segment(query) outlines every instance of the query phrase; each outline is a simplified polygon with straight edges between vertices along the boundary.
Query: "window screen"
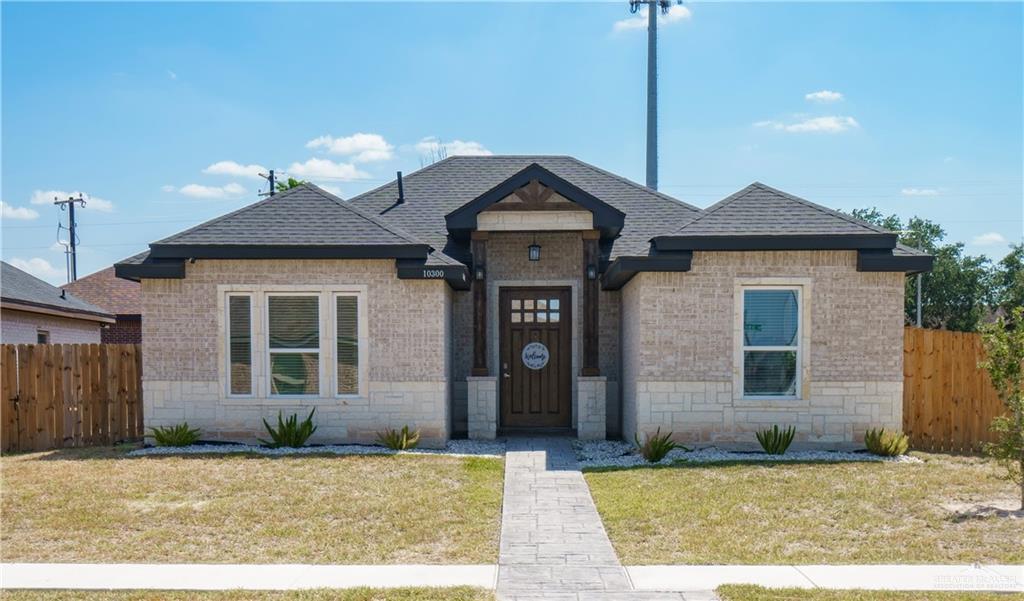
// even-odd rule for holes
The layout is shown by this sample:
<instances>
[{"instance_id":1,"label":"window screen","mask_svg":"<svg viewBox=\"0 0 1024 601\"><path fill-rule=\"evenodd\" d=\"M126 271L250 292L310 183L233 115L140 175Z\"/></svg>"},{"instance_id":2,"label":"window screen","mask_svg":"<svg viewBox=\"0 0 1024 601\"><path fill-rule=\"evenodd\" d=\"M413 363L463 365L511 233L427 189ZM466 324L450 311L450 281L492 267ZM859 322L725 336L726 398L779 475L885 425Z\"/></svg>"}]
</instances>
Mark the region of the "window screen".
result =
<instances>
[{"instance_id":1,"label":"window screen","mask_svg":"<svg viewBox=\"0 0 1024 601\"><path fill-rule=\"evenodd\" d=\"M337 296L336 302L337 352L337 382L339 394L359 394L359 359L358 336L358 299L354 296Z\"/></svg>"},{"instance_id":2,"label":"window screen","mask_svg":"<svg viewBox=\"0 0 1024 601\"><path fill-rule=\"evenodd\" d=\"M799 336L799 296L797 290L744 290L743 352L744 370L744 394L751 396L797 396Z\"/></svg>"},{"instance_id":3,"label":"window screen","mask_svg":"<svg viewBox=\"0 0 1024 601\"><path fill-rule=\"evenodd\" d=\"M231 394L245 395L252 394L251 298L247 296L228 296L229 310L228 320L229 346L228 350L230 367L229 377Z\"/></svg>"},{"instance_id":4,"label":"window screen","mask_svg":"<svg viewBox=\"0 0 1024 601\"><path fill-rule=\"evenodd\" d=\"M319 395L319 298L315 296L268 296L268 337L271 393L275 395Z\"/></svg>"}]
</instances>

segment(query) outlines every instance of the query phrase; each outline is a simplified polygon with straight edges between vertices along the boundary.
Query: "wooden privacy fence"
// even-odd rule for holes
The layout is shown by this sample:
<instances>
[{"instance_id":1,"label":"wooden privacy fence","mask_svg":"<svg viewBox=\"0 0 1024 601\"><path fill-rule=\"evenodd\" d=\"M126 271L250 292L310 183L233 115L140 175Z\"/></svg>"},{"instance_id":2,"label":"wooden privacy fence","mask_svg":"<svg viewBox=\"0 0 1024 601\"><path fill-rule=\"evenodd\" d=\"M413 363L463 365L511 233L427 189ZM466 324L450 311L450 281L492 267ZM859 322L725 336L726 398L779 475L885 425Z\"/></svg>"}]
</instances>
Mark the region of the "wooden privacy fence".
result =
<instances>
[{"instance_id":1,"label":"wooden privacy fence","mask_svg":"<svg viewBox=\"0 0 1024 601\"><path fill-rule=\"evenodd\" d=\"M2 393L0 404L0 448L3 452L32 451L75 446L108 445L119 441L141 438L143 434L141 379L141 346L129 344L56 344L16 345L0 344L0 386Z\"/></svg>"},{"instance_id":2,"label":"wooden privacy fence","mask_svg":"<svg viewBox=\"0 0 1024 601\"><path fill-rule=\"evenodd\" d=\"M977 365L985 356L980 334L909 327L905 329L904 354L903 428L910 438L912 447L919 450L964 453L979 451L984 442L992 442L996 439L989 430L992 419L1005 413L1006 409L991 383L987 371Z\"/></svg>"}]
</instances>

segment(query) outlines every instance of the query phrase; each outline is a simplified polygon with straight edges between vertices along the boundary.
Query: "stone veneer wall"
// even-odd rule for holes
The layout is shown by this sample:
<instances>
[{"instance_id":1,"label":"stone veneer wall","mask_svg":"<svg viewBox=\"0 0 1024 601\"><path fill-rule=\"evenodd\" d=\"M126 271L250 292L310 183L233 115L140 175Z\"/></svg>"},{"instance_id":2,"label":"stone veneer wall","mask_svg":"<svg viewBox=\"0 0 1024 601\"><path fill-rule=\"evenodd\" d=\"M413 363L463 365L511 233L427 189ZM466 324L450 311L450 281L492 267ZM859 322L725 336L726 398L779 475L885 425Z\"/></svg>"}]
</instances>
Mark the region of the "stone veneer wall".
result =
<instances>
[{"instance_id":1,"label":"stone veneer wall","mask_svg":"<svg viewBox=\"0 0 1024 601\"><path fill-rule=\"evenodd\" d=\"M102 323L10 309L3 309L0 313L0 342L7 344L37 344L37 330L47 330L50 334L50 344L61 344L100 343Z\"/></svg>"},{"instance_id":2,"label":"stone veneer wall","mask_svg":"<svg viewBox=\"0 0 1024 601\"><path fill-rule=\"evenodd\" d=\"M449 343L451 292L442 280L398 280L393 260L202 260L186 265L186 279L174 280L143 279L143 380L146 427L187 422L202 429L206 438L250 441L265 434L261 418L275 419L279 411L304 414L316 406L318 427L313 442L371 442L381 428L408 425L421 429L424 445L440 445L449 437ZM225 393L223 318L218 300L218 286L364 286L367 318L367 394L340 398L326 395L313 398L264 397L229 397ZM253 340L254 352L262 341Z\"/></svg>"},{"instance_id":3,"label":"stone veneer wall","mask_svg":"<svg viewBox=\"0 0 1024 601\"><path fill-rule=\"evenodd\" d=\"M624 437L630 440L635 432L674 431L678 439L689 442L747 445L755 441L754 432L772 424L795 425L799 442L844 446L861 440L866 427L901 428L902 415L903 274L857 272L855 251L805 251L797 252L695 252L690 273L639 273L622 290ZM806 281L804 300L806 345L801 398L797 400L744 400L738 390L736 290L739 282L755 282L766 277Z\"/></svg>"}]
</instances>

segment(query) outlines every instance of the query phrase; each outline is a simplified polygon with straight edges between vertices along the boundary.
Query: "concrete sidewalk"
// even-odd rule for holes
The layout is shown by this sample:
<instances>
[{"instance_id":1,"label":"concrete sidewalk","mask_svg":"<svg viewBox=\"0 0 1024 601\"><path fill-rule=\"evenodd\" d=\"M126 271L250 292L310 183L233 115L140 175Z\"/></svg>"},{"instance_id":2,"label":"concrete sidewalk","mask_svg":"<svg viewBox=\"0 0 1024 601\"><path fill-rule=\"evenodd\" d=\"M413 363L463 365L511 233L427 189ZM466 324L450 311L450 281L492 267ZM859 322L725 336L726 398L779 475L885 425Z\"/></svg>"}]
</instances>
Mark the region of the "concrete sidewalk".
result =
<instances>
[{"instance_id":1,"label":"concrete sidewalk","mask_svg":"<svg viewBox=\"0 0 1024 601\"><path fill-rule=\"evenodd\" d=\"M656 591L679 591L712 590L723 584L751 584L776 588L814 588L837 589L988 591L1024 592L1024 565L814 565L792 566L763 566L735 565L731 566L642 566L628 567L627 572L635 590Z\"/></svg>"},{"instance_id":2,"label":"concrete sidewalk","mask_svg":"<svg viewBox=\"0 0 1024 601\"><path fill-rule=\"evenodd\" d=\"M0 565L0 587L7 589L140 589L167 590L293 590L298 589L371 587L375 588L472 586L491 589L495 587L497 567L493 565L374 565L234 564L66 564L10 563Z\"/></svg>"}]
</instances>

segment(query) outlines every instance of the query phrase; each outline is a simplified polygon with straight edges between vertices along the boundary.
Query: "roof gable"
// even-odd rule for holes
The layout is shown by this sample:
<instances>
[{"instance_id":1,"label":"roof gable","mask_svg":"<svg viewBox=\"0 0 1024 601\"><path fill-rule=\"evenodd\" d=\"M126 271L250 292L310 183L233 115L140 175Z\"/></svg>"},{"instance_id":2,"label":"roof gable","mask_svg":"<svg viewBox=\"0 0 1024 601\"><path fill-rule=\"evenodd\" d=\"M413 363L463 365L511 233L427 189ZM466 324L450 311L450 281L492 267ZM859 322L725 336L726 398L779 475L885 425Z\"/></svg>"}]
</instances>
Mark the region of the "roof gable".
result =
<instances>
[{"instance_id":1,"label":"roof gable","mask_svg":"<svg viewBox=\"0 0 1024 601\"><path fill-rule=\"evenodd\" d=\"M543 193L535 190L541 186L565 198L593 214L594 224L608 238L614 238L622 229L625 217L624 213L548 170L536 163L532 163L474 199L446 215L445 220L448 230L457 237L477 228L477 214L497 204L511 195L526 191L525 197L538 196L537 202Z\"/></svg>"},{"instance_id":2,"label":"roof gable","mask_svg":"<svg viewBox=\"0 0 1024 601\"><path fill-rule=\"evenodd\" d=\"M704 210L702 214L671 233L655 237L653 241L657 250L762 250L891 249L896 246L897 235L874 225L756 182Z\"/></svg>"}]
</instances>

